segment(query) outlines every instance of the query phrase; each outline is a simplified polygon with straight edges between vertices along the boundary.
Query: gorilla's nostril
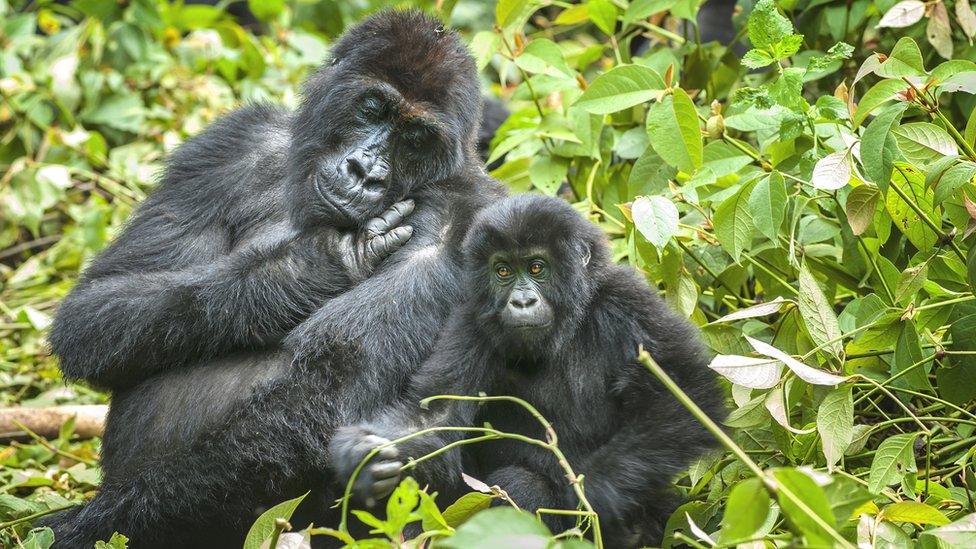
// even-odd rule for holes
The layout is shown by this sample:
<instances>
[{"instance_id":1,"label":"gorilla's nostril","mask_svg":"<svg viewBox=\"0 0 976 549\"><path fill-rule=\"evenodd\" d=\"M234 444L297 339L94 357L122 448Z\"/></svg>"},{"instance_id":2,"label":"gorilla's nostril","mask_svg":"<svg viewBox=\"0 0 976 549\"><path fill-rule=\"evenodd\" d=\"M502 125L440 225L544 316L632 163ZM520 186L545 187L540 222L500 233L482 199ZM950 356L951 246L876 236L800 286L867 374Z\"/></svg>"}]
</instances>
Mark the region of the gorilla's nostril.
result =
<instances>
[{"instance_id":1,"label":"gorilla's nostril","mask_svg":"<svg viewBox=\"0 0 976 549\"><path fill-rule=\"evenodd\" d=\"M521 309L527 308L537 303L537 298L533 295L529 294L529 295L514 296L511 300L511 304L515 307Z\"/></svg>"},{"instance_id":2,"label":"gorilla's nostril","mask_svg":"<svg viewBox=\"0 0 976 549\"><path fill-rule=\"evenodd\" d=\"M349 155L346 159L347 172L360 180L367 178L367 170L361 158L356 155Z\"/></svg>"}]
</instances>

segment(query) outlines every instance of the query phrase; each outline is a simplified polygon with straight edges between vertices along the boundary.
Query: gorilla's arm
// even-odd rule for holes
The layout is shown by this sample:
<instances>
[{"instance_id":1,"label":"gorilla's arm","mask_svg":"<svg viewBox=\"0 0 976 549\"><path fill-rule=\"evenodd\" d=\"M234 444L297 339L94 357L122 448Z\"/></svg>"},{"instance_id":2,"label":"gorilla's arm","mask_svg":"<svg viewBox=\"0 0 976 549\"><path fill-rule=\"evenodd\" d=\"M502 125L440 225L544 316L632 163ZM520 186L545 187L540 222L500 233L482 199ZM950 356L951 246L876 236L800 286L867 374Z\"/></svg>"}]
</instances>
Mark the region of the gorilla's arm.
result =
<instances>
[{"instance_id":1,"label":"gorilla's arm","mask_svg":"<svg viewBox=\"0 0 976 549\"><path fill-rule=\"evenodd\" d=\"M610 325L629 333L616 344L624 354L621 360L603 366L609 380L620 426L608 441L574 464L585 476L586 493L597 512L606 517L631 517L638 506L646 503L649 490L663 488L694 459L717 444L709 432L640 364L626 357L636 355L638 344L642 345L679 385L713 418L720 421L724 415L721 394L707 368L707 358L695 330L658 298L646 292L634 292L625 302L612 301L600 304L607 310L595 312L596 330L609 330Z\"/></svg>"},{"instance_id":2,"label":"gorilla's arm","mask_svg":"<svg viewBox=\"0 0 976 549\"><path fill-rule=\"evenodd\" d=\"M408 395L398 404L388 407L369 421L339 429L330 443L331 465L339 482L344 483L356 467L371 450L392 440L427 429L473 426L478 405L472 402L441 400L430 402L427 408L421 408L419 402L426 397L443 394L474 395L487 387L491 370L485 359L488 354L466 345L468 339L453 328L468 325L459 321L456 311L433 353L413 378ZM399 481L401 466L410 460L420 458L464 438L468 434L461 430L445 430L422 435L383 449L360 473L354 486L354 496L369 505L389 494ZM430 484L443 492L460 485L462 468L460 448L455 448L434 458L419 462L406 472L424 484Z\"/></svg>"}]
</instances>

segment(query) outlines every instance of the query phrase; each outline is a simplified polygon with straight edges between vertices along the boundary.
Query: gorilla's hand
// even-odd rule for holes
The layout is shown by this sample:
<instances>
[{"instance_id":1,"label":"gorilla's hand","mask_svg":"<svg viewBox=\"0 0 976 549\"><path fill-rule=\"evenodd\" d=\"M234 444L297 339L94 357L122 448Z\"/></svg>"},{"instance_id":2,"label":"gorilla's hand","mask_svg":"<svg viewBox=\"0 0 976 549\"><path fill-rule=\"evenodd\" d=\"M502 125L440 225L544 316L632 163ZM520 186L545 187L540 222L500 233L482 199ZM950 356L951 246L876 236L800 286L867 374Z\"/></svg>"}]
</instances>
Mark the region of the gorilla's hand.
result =
<instances>
[{"instance_id":1,"label":"gorilla's hand","mask_svg":"<svg viewBox=\"0 0 976 549\"><path fill-rule=\"evenodd\" d=\"M398 460L399 452L396 446L385 446L361 470L353 485L353 497L371 507L379 500L389 495L400 482L400 469L403 463ZM352 426L339 429L333 437L330 443L331 466L334 470L340 482L345 483L362 460L374 449L390 441L360 426Z\"/></svg>"},{"instance_id":2,"label":"gorilla's hand","mask_svg":"<svg viewBox=\"0 0 976 549\"><path fill-rule=\"evenodd\" d=\"M407 199L394 204L379 216L368 221L364 227L356 232L344 235L340 241L340 256L344 265L354 280L359 281L369 277L381 261L402 247L412 237L413 229L410 225L400 225L414 209L414 200Z\"/></svg>"}]
</instances>

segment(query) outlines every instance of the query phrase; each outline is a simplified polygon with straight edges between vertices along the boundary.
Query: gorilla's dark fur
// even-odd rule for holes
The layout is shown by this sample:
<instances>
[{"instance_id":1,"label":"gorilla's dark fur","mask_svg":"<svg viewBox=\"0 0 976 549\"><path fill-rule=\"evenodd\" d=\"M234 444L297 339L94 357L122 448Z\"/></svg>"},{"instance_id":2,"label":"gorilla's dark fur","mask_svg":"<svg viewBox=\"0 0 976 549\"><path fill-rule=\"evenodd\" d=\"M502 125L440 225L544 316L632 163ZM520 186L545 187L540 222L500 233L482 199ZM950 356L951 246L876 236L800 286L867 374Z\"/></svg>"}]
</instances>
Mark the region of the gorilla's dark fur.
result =
<instances>
[{"instance_id":1,"label":"gorilla's dark fur","mask_svg":"<svg viewBox=\"0 0 976 549\"><path fill-rule=\"evenodd\" d=\"M333 465L344 479L361 458L379 444L426 427L490 425L499 430L546 439L542 426L522 408L510 402L431 404L428 412L418 409L417 400L437 394L516 396L533 404L555 427L561 448L577 473L584 475L585 494L600 515L607 547L631 547L657 540L675 502L669 488L672 478L715 442L712 436L635 360L641 344L705 411L718 420L725 415L722 400L695 328L669 308L633 270L612 264L603 233L560 200L522 195L481 211L465 241L466 300L455 309L433 353L415 376L409 402L359 426L343 427L333 439ZM544 449L517 441L501 440L471 445L422 463L410 473L446 496L446 501L463 489L461 470L503 488L521 508L533 511L539 508L575 509L578 501L553 455ZM364 469L355 487L360 501L381 498L395 485L400 459L418 458L461 437L450 433L413 438L397 448L389 447ZM550 524L563 530L569 525L549 515Z\"/></svg>"},{"instance_id":2,"label":"gorilla's dark fur","mask_svg":"<svg viewBox=\"0 0 976 549\"><path fill-rule=\"evenodd\" d=\"M103 446L103 486L88 505L51 519L59 547L88 547L118 530L131 538L131 547L236 547L260 509L314 489L294 523L330 524L323 514L334 496L326 446L336 426L374 415L401 394L405 383L430 350L459 293L461 242L476 211L505 195L501 187L485 175L475 148L481 101L474 63L460 39L431 18L416 12L382 12L351 29L332 49L332 59L309 80L297 112L266 106L247 107L232 113L180 148L170 159L160 188L141 206L119 238L96 260L60 308L50 339L66 375L115 390Z\"/></svg>"}]
</instances>

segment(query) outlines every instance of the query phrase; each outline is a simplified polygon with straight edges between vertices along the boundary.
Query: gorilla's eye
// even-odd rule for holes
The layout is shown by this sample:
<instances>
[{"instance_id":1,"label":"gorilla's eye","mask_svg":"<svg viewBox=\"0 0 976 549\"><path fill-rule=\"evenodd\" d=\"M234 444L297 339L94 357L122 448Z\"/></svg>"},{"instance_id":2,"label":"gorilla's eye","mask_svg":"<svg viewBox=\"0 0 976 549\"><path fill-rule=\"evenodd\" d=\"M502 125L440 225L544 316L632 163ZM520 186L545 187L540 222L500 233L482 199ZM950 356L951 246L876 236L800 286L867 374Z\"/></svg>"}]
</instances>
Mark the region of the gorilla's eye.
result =
<instances>
[{"instance_id":1,"label":"gorilla's eye","mask_svg":"<svg viewBox=\"0 0 976 549\"><path fill-rule=\"evenodd\" d=\"M367 97L359 106L360 114L367 117L374 118L378 117L381 111L382 106L379 100L373 97Z\"/></svg>"},{"instance_id":2,"label":"gorilla's eye","mask_svg":"<svg viewBox=\"0 0 976 549\"><path fill-rule=\"evenodd\" d=\"M544 261L538 259L531 262L528 267L528 272L532 275L538 275L543 273L545 269L546 265Z\"/></svg>"},{"instance_id":3,"label":"gorilla's eye","mask_svg":"<svg viewBox=\"0 0 976 549\"><path fill-rule=\"evenodd\" d=\"M506 279L513 275L513 271L507 264L499 263L494 266L495 273L498 277L502 279Z\"/></svg>"}]
</instances>

